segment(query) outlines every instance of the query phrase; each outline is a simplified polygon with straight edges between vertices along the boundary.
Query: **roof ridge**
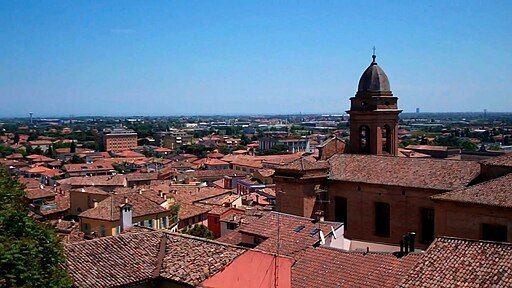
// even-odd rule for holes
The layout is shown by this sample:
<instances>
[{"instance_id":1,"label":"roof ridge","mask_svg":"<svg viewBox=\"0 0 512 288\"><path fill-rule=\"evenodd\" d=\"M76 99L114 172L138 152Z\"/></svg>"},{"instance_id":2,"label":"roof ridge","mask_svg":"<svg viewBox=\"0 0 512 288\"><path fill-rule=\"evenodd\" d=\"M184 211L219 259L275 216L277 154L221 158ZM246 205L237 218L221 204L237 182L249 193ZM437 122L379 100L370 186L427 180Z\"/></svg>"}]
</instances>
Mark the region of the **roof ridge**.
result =
<instances>
[{"instance_id":1,"label":"roof ridge","mask_svg":"<svg viewBox=\"0 0 512 288\"><path fill-rule=\"evenodd\" d=\"M312 249L323 249L335 251L342 253L353 254L360 254L367 255L365 254L384 255L389 255L395 257L397 257L392 253L396 253L395 252L377 251L369 251L349 250L344 250L339 248L326 246L321 246ZM422 252L416 251L415 252L411 252L406 255L422 255L426 252Z\"/></svg>"},{"instance_id":2,"label":"roof ridge","mask_svg":"<svg viewBox=\"0 0 512 288\"><path fill-rule=\"evenodd\" d=\"M246 250L250 250L252 249L248 248L231 244L221 242L204 238L191 235L187 234L169 231L159 230L160 231L165 234L179 237L192 239L204 242L220 245L228 247L236 248Z\"/></svg>"},{"instance_id":3,"label":"roof ridge","mask_svg":"<svg viewBox=\"0 0 512 288\"><path fill-rule=\"evenodd\" d=\"M435 241L436 242L443 240L453 240L469 242L482 243L492 244L506 246L511 246L512 248L512 243L508 242L493 241L489 240L473 239L456 237L448 236L439 236L441 237L437 237Z\"/></svg>"},{"instance_id":4,"label":"roof ridge","mask_svg":"<svg viewBox=\"0 0 512 288\"><path fill-rule=\"evenodd\" d=\"M102 241L108 239L114 239L118 237L121 237L129 235L140 234L158 233L162 233L164 231L156 230L151 230L153 231L136 232L132 232L124 234L113 235L105 236L97 238L69 243L64 243L64 246L70 246L79 245L84 243L88 243L98 241Z\"/></svg>"},{"instance_id":5,"label":"roof ridge","mask_svg":"<svg viewBox=\"0 0 512 288\"><path fill-rule=\"evenodd\" d=\"M166 253L167 236L163 233L160 238L159 250L157 255L157 259L155 267L151 275L155 278L159 276L162 268L164 258Z\"/></svg>"}]
</instances>

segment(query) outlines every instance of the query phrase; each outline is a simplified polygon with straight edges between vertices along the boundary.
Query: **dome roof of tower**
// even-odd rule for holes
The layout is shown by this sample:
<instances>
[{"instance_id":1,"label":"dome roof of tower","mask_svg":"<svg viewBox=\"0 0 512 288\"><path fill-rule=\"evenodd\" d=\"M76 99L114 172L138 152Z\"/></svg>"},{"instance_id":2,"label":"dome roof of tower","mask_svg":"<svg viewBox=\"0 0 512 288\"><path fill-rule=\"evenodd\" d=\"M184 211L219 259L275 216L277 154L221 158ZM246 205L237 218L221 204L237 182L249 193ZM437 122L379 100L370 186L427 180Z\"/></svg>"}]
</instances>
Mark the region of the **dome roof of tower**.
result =
<instances>
[{"instance_id":1,"label":"dome roof of tower","mask_svg":"<svg viewBox=\"0 0 512 288\"><path fill-rule=\"evenodd\" d=\"M387 76L380 66L379 67L375 61L376 55L372 55L373 60L369 67L365 70L360 79L358 87L358 92L369 91L390 91L390 86L389 81Z\"/></svg>"}]
</instances>

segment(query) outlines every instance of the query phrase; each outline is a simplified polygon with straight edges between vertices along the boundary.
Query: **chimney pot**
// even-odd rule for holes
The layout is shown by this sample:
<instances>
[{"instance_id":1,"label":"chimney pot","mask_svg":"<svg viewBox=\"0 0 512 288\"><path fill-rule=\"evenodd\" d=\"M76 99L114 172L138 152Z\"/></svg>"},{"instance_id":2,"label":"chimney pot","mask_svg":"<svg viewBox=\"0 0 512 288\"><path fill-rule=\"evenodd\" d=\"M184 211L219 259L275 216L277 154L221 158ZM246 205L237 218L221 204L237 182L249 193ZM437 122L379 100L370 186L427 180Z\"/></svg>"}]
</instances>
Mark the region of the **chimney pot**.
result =
<instances>
[{"instance_id":1,"label":"chimney pot","mask_svg":"<svg viewBox=\"0 0 512 288\"><path fill-rule=\"evenodd\" d=\"M128 197L125 196L124 199L124 203L128 203Z\"/></svg>"},{"instance_id":2,"label":"chimney pot","mask_svg":"<svg viewBox=\"0 0 512 288\"><path fill-rule=\"evenodd\" d=\"M410 246L409 248L410 252L414 252L415 248L415 239L416 233L414 232L410 232L409 235L409 246Z\"/></svg>"}]
</instances>

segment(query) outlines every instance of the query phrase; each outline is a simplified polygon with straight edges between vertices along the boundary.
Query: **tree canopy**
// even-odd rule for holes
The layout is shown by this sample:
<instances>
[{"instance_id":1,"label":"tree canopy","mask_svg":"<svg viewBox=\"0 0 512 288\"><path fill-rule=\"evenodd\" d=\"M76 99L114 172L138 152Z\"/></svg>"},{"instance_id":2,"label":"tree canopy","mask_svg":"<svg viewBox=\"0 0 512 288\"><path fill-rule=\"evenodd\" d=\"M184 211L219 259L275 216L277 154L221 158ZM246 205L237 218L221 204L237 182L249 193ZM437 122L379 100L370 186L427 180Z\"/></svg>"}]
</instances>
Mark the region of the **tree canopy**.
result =
<instances>
[{"instance_id":1,"label":"tree canopy","mask_svg":"<svg viewBox=\"0 0 512 288\"><path fill-rule=\"evenodd\" d=\"M0 287L71 287L71 280L62 266L65 261L64 253L59 239L55 232L52 228L34 220L28 216L26 207L21 200L24 194L21 184L12 178L4 169L0 168Z\"/></svg>"},{"instance_id":2,"label":"tree canopy","mask_svg":"<svg viewBox=\"0 0 512 288\"><path fill-rule=\"evenodd\" d=\"M214 235L213 234L207 227L202 224L196 224L191 229L187 229L183 232L186 234L188 234L190 235L204 238L209 239L214 239Z\"/></svg>"}]
</instances>

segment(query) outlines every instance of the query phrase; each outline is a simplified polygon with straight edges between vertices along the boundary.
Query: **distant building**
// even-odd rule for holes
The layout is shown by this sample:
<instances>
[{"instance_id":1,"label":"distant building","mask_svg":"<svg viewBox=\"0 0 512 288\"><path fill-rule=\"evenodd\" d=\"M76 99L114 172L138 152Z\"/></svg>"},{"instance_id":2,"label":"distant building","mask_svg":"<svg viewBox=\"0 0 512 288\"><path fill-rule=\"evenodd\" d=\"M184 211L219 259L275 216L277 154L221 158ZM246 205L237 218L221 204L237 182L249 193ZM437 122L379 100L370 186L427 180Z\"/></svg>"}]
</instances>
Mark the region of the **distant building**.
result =
<instances>
[{"instance_id":1,"label":"distant building","mask_svg":"<svg viewBox=\"0 0 512 288\"><path fill-rule=\"evenodd\" d=\"M193 135L189 135L189 134L183 131L172 131L174 132L169 132L165 134L162 138L162 146L168 148L172 150L174 150L178 148L183 145L188 145L193 143Z\"/></svg>"},{"instance_id":2,"label":"distant building","mask_svg":"<svg viewBox=\"0 0 512 288\"><path fill-rule=\"evenodd\" d=\"M289 152L293 153L300 152L310 152L310 144L309 139L300 137L286 136L276 136L272 137L264 137L259 140L259 149L263 151L268 150L275 146L275 145L280 144L287 146Z\"/></svg>"},{"instance_id":3,"label":"distant building","mask_svg":"<svg viewBox=\"0 0 512 288\"><path fill-rule=\"evenodd\" d=\"M103 146L105 151L111 151L118 152L131 149L137 146L137 133L133 130L121 128L113 128L115 129L104 131L103 134Z\"/></svg>"}]
</instances>

